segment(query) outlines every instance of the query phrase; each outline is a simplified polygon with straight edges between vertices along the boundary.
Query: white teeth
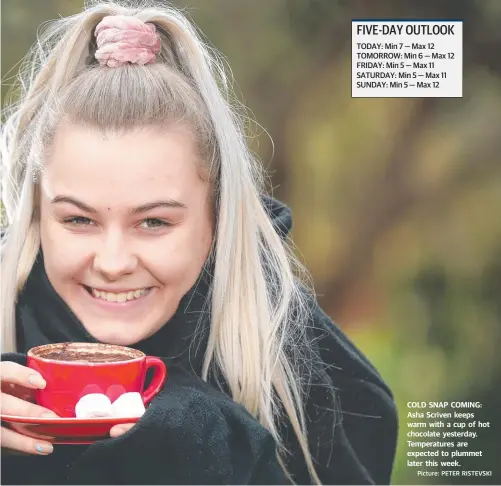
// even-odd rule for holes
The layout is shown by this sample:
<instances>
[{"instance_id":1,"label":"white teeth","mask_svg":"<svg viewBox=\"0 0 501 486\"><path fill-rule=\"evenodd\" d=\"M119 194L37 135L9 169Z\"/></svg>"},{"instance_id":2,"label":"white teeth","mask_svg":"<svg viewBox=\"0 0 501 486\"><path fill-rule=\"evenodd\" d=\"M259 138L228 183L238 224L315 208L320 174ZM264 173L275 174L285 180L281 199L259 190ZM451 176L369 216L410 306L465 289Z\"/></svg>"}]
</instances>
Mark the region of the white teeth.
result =
<instances>
[{"instance_id":1,"label":"white teeth","mask_svg":"<svg viewBox=\"0 0 501 486\"><path fill-rule=\"evenodd\" d=\"M106 292L98 290L92 288L91 290L93 297L97 298L111 302L117 302L121 303L130 300L134 300L141 297L145 295L149 290L145 288L127 292L117 293Z\"/></svg>"}]
</instances>

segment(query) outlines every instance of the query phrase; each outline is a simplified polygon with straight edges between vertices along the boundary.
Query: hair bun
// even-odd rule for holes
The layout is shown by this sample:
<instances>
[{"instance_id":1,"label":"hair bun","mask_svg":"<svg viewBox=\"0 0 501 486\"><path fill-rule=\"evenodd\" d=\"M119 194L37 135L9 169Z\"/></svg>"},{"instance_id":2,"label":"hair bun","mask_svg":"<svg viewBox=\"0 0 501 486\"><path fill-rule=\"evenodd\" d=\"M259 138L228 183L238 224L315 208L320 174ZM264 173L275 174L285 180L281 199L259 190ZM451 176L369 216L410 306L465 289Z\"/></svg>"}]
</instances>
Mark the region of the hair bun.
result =
<instances>
[{"instance_id":1,"label":"hair bun","mask_svg":"<svg viewBox=\"0 0 501 486\"><path fill-rule=\"evenodd\" d=\"M144 22L134 16L114 15L104 17L96 27L95 32L97 47L95 57L102 66L117 67L130 63L142 65L153 63L161 48L161 40L154 24Z\"/></svg>"}]
</instances>

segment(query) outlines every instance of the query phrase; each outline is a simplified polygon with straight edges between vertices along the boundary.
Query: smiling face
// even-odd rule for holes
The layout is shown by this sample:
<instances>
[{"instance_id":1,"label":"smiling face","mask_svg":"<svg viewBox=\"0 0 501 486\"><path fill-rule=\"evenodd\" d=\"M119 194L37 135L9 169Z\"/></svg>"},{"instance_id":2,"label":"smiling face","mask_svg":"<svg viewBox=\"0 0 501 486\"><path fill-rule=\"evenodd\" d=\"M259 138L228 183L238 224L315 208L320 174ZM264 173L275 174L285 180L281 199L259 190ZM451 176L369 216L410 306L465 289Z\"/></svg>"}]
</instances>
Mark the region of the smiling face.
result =
<instances>
[{"instance_id":1,"label":"smiling face","mask_svg":"<svg viewBox=\"0 0 501 486\"><path fill-rule=\"evenodd\" d=\"M72 310L90 334L100 341L111 344L130 345L152 335L170 319L178 307L180 300L195 283L209 254L213 235L210 185L200 177L200 163L194 138L188 128L180 126L163 129L132 131L120 136L106 138L97 131L65 123L58 128L41 182L40 219L41 243L47 275L55 290Z\"/></svg>"}]
</instances>

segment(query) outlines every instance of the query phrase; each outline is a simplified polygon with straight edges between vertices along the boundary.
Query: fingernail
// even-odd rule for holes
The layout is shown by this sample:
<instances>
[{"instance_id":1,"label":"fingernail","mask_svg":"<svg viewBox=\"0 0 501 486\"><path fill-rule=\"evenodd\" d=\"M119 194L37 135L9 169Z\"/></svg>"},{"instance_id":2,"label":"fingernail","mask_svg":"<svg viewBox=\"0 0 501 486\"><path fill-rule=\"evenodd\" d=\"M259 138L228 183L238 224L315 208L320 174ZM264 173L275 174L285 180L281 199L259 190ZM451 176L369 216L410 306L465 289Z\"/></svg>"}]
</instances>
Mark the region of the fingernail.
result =
<instances>
[{"instance_id":1,"label":"fingernail","mask_svg":"<svg viewBox=\"0 0 501 486\"><path fill-rule=\"evenodd\" d=\"M42 389L46 387L46 382L42 377L38 375L33 374L28 377L28 382L33 386L38 388L42 388Z\"/></svg>"},{"instance_id":2,"label":"fingernail","mask_svg":"<svg viewBox=\"0 0 501 486\"><path fill-rule=\"evenodd\" d=\"M37 443L35 447L36 451L40 454L49 454L53 452L53 446L50 444L43 444Z\"/></svg>"}]
</instances>

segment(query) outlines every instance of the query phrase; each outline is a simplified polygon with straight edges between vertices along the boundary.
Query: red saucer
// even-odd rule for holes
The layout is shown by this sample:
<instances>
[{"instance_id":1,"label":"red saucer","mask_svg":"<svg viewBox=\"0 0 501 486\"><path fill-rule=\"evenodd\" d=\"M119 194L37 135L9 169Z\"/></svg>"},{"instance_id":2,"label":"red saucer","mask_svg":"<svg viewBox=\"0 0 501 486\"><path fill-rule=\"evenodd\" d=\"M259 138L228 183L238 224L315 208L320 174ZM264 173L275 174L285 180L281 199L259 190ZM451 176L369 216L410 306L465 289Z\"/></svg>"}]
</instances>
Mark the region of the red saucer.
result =
<instances>
[{"instance_id":1,"label":"red saucer","mask_svg":"<svg viewBox=\"0 0 501 486\"><path fill-rule=\"evenodd\" d=\"M41 436L48 441L55 444L91 444L95 441L110 438L109 432L112 427L119 424L136 423L140 417L126 418L97 418L89 419L67 418L41 418L25 417L6 415L1 414L1 421L7 423L14 430L24 435L39 438Z\"/></svg>"}]
</instances>

